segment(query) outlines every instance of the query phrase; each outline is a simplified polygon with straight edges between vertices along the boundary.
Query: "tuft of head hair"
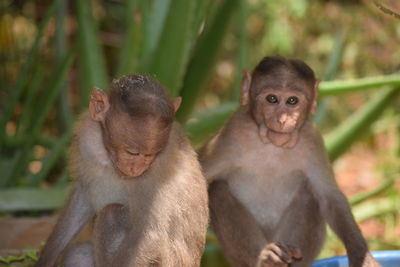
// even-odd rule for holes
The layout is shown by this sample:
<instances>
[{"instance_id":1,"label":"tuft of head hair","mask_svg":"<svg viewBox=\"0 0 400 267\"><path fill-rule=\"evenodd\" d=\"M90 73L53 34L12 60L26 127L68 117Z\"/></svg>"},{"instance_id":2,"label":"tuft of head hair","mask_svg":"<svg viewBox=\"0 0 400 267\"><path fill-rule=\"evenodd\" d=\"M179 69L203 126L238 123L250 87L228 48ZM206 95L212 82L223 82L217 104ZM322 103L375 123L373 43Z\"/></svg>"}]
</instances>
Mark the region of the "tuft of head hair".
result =
<instances>
[{"instance_id":1,"label":"tuft of head hair","mask_svg":"<svg viewBox=\"0 0 400 267\"><path fill-rule=\"evenodd\" d=\"M111 107L117 108L121 111L126 113L133 118L137 118L152 117L166 124L170 124L174 119L174 107L171 100L167 94L163 86L155 79L150 76L142 74L137 74L133 75L125 75L118 79L113 80L109 94Z\"/></svg>"},{"instance_id":2,"label":"tuft of head hair","mask_svg":"<svg viewBox=\"0 0 400 267\"><path fill-rule=\"evenodd\" d=\"M296 59L288 59L284 57L280 56L269 56L264 58L263 58L255 68L252 74L253 78L261 77L267 75L272 75L279 78L288 74L293 75L298 78L300 78L312 85L315 85L316 80L314 72L307 64L300 60Z\"/></svg>"}]
</instances>

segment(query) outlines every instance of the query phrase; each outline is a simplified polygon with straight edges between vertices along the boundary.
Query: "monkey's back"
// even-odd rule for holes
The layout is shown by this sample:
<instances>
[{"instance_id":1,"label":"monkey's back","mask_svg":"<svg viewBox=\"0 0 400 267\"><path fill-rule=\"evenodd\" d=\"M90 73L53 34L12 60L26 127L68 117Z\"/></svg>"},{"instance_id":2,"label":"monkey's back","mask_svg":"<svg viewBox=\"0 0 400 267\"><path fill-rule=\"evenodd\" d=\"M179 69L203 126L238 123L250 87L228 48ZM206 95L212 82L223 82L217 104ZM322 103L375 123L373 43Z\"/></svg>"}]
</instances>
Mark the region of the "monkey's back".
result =
<instances>
[{"instance_id":1,"label":"monkey's back","mask_svg":"<svg viewBox=\"0 0 400 267\"><path fill-rule=\"evenodd\" d=\"M90 119L87 115L83 115L79 128L80 132L74 139L71 148L78 156L69 164L74 177L79 177L79 181L85 184L88 198L97 213L108 204L118 203L129 207L133 227L131 233L133 242L132 247L139 246L145 240L152 240L156 250L159 255L156 260L162 259L162 266L198 266L205 243L205 239L208 222L208 205L207 186L195 153L181 128L177 123L173 125L167 145L158 155L148 170L140 176L128 179L118 176L114 170L102 142L100 128L98 124ZM145 257L142 262L149 261ZM134 259L136 263L142 260Z\"/></svg>"}]
</instances>

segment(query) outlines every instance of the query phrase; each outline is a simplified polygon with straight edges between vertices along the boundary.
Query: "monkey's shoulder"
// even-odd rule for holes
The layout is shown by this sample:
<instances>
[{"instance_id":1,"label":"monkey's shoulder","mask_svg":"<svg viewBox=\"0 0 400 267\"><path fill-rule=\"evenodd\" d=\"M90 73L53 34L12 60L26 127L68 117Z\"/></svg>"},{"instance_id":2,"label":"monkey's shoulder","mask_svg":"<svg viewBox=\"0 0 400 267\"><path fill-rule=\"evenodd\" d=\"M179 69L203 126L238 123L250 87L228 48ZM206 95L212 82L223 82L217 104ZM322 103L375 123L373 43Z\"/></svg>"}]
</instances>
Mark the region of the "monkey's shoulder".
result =
<instances>
[{"instance_id":1,"label":"monkey's shoulder","mask_svg":"<svg viewBox=\"0 0 400 267\"><path fill-rule=\"evenodd\" d=\"M237 150L241 146L246 146L250 142L254 142L258 143L257 136L257 126L251 118L247 107L239 107L237 111L229 118L223 126L213 138L206 144L207 150L211 150L217 153L222 150L226 153L226 150Z\"/></svg>"},{"instance_id":2,"label":"monkey's shoulder","mask_svg":"<svg viewBox=\"0 0 400 267\"><path fill-rule=\"evenodd\" d=\"M183 128L179 123L175 121L172 126L171 132L170 135L170 141L176 144L179 149L186 151L194 151L190 144L189 140L186 133Z\"/></svg>"},{"instance_id":3,"label":"monkey's shoulder","mask_svg":"<svg viewBox=\"0 0 400 267\"><path fill-rule=\"evenodd\" d=\"M311 119L308 119L305 124L300 133L300 138L298 143L295 147L296 150L300 153L312 154L316 154L320 155L322 154L326 154L325 146L324 145L324 141L321 134L319 130L315 124Z\"/></svg>"},{"instance_id":4,"label":"monkey's shoulder","mask_svg":"<svg viewBox=\"0 0 400 267\"><path fill-rule=\"evenodd\" d=\"M70 147L69 166L72 178L77 182L81 183L84 187L92 204L94 205L96 210L108 203L121 203L125 197L123 182L116 173L109 158L103 143L101 129L99 124L91 119L87 113L83 113L75 126L75 133Z\"/></svg>"}]
</instances>

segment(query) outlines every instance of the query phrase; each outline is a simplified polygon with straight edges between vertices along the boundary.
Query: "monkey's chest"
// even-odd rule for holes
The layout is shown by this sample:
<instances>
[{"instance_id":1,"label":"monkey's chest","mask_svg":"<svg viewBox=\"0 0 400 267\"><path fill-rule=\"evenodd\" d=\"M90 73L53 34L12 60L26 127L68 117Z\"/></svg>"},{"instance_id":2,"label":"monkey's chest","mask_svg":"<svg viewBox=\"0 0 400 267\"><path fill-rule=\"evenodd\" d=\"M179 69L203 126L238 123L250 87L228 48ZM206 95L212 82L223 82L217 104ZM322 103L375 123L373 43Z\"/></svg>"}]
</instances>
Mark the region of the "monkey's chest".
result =
<instances>
[{"instance_id":1,"label":"monkey's chest","mask_svg":"<svg viewBox=\"0 0 400 267\"><path fill-rule=\"evenodd\" d=\"M119 203L120 204L127 204L127 193L123 183L115 174L114 172L108 169L98 168L90 171L90 177L87 177L86 181L88 184L88 188L87 192L88 198L94 209L97 212L109 204Z\"/></svg>"},{"instance_id":2,"label":"monkey's chest","mask_svg":"<svg viewBox=\"0 0 400 267\"><path fill-rule=\"evenodd\" d=\"M306 178L302 172L290 166L282 166L282 163L274 162L271 161L257 167L247 165L244 163L241 164L238 171L229 178L229 185L233 194L250 212L259 224L268 228L274 228L278 224L280 219L296 197L300 192L301 187L304 185Z\"/></svg>"}]
</instances>

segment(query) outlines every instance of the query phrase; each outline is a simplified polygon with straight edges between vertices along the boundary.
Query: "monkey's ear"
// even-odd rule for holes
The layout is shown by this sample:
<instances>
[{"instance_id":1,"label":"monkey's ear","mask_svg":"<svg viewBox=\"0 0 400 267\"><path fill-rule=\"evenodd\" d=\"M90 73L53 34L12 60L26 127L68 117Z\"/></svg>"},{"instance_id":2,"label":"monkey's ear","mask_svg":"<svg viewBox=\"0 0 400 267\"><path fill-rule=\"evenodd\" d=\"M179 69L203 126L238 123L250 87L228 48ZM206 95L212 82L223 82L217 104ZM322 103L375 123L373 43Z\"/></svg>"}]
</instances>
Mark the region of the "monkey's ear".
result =
<instances>
[{"instance_id":1,"label":"monkey's ear","mask_svg":"<svg viewBox=\"0 0 400 267\"><path fill-rule=\"evenodd\" d=\"M172 100L174 107L174 109L175 113L176 113L180 106L182 102L182 97L178 96L180 97L177 97Z\"/></svg>"},{"instance_id":2,"label":"monkey's ear","mask_svg":"<svg viewBox=\"0 0 400 267\"><path fill-rule=\"evenodd\" d=\"M96 121L103 121L108 110L110 106L109 102L109 98L105 92L98 88L94 87L92 90L90 97L89 108L89 112L92 119Z\"/></svg>"},{"instance_id":3,"label":"monkey's ear","mask_svg":"<svg viewBox=\"0 0 400 267\"><path fill-rule=\"evenodd\" d=\"M240 105L247 105L249 102L249 94L251 82L251 73L247 70L243 70L243 74L241 86L240 103Z\"/></svg>"},{"instance_id":4,"label":"monkey's ear","mask_svg":"<svg viewBox=\"0 0 400 267\"><path fill-rule=\"evenodd\" d=\"M310 111L312 115L315 115L317 112L317 101L319 93L319 91L318 86L321 81L321 80L317 79L315 83L313 89L313 98L312 102L311 111Z\"/></svg>"}]
</instances>

